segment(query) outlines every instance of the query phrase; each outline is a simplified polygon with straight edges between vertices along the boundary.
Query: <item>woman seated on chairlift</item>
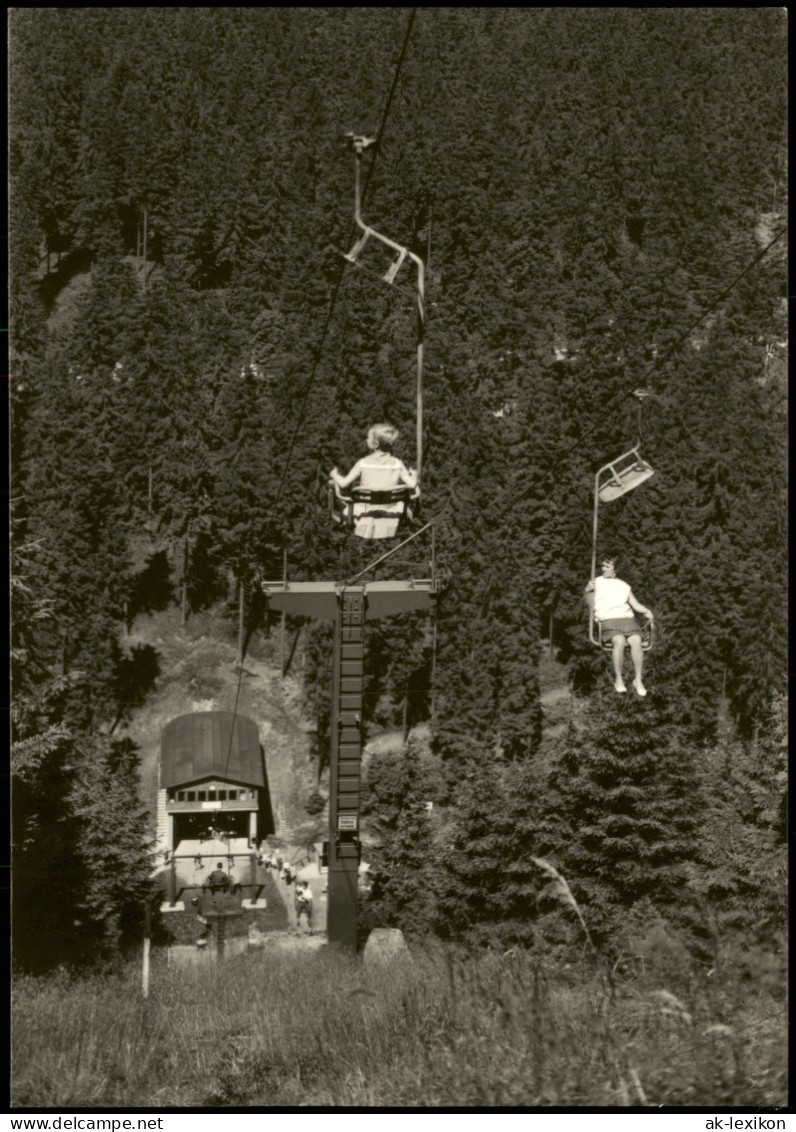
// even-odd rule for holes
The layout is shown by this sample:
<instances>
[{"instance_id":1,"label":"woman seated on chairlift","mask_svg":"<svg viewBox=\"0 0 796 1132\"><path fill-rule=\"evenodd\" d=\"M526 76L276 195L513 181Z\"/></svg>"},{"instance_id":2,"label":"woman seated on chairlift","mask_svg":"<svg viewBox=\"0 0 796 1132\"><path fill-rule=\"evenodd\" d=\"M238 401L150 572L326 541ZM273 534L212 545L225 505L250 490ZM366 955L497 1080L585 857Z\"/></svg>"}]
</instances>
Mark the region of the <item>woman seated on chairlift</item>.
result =
<instances>
[{"instance_id":1,"label":"woman seated on chairlift","mask_svg":"<svg viewBox=\"0 0 796 1132\"><path fill-rule=\"evenodd\" d=\"M388 491L401 485L411 488L417 488L417 473L412 469L407 469L401 460L391 454L399 435L398 430L388 423L381 423L370 427L367 436L369 454L357 462L345 477L334 467L329 475L338 488L343 489L359 481L356 486L373 491ZM404 510L404 505L401 501L375 504L377 514L373 514L374 505L364 502L355 502L353 508L355 534L367 539L391 537L396 534L399 520Z\"/></svg>"},{"instance_id":2,"label":"woman seated on chairlift","mask_svg":"<svg viewBox=\"0 0 796 1132\"><path fill-rule=\"evenodd\" d=\"M602 634L612 641L612 657L615 680L615 690L619 693L625 693L627 689L624 682L623 669L626 641L630 646L631 656L634 672L633 686L638 696L643 698L648 694L642 679L643 655L641 630L633 615L635 611L645 616L649 622L653 622L653 612L637 600L628 584L616 576L616 558L605 555L602 560L602 574L587 584L585 594L592 615L601 625Z\"/></svg>"}]
</instances>

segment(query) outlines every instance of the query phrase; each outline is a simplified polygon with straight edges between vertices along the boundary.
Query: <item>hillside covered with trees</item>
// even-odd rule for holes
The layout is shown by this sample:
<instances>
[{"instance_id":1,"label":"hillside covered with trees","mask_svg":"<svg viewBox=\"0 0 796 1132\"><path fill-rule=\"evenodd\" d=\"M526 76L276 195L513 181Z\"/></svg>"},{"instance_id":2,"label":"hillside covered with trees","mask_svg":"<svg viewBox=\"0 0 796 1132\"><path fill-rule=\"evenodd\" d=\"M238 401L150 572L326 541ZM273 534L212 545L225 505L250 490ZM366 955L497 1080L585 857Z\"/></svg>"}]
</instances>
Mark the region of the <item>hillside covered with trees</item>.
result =
<instances>
[{"instance_id":1,"label":"hillside covered with trees","mask_svg":"<svg viewBox=\"0 0 796 1132\"><path fill-rule=\"evenodd\" d=\"M422 618L380 622L369 635L370 705L389 704L395 720L430 721L431 745L373 764L365 809L383 839L368 918L457 942L565 947L583 932L539 858L565 876L597 946L621 953L628 934L666 923L708 965L733 937L741 950L781 950L784 923L786 704L786 15L779 9L141 8L16 9L10 17L14 914L17 962L34 967L117 950L137 927L150 866L134 749L123 728L158 679L154 650L125 645L125 631L140 614L174 603L189 615L228 599L233 626L242 592L247 633L270 631L257 586L264 575L314 579L348 576L371 560L328 521L327 472L359 458L368 424L388 419L401 429L404 458L414 462L415 297L411 285L389 287L341 258L352 241L353 156L344 131L383 133L365 159L364 216L427 262L423 518L435 517L438 560L448 579L432 634ZM637 388L645 387L644 452L656 476L603 513L600 550L621 555L620 573L657 615L646 702L613 695L604 658L589 644L582 593L590 571L594 470L635 442ZM581 711L542 760L539 658L545 648L567 667ZM329 634L309 626L307 698L319 721L321 754L328 727Z\"/></svg>"}]
</instances>

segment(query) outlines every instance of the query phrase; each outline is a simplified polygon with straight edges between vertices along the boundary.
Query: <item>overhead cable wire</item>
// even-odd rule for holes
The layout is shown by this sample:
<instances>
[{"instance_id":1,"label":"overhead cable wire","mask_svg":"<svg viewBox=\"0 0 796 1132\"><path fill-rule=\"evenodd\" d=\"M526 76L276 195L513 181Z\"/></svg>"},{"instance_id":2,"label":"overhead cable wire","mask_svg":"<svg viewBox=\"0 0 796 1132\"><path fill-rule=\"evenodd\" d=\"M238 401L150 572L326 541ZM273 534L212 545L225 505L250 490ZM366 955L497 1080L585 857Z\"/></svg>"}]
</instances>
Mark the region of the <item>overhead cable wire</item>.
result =
<instances>
[{"instance_id":1,"label":"overhead cable wire","mask_svg":"<svg viewBox=\"0 0 796 1132\"><path fill-rule=\"evenodd\" d=\"M385 105L374 148L374 158L371 162L365 177L361 197L363 204L365 199L375 164L375 158L380 149L396 88L407 50L417 8L412 8L409 17L399 58L397 63L391 88Z\"/></svg>"}]
</instances>

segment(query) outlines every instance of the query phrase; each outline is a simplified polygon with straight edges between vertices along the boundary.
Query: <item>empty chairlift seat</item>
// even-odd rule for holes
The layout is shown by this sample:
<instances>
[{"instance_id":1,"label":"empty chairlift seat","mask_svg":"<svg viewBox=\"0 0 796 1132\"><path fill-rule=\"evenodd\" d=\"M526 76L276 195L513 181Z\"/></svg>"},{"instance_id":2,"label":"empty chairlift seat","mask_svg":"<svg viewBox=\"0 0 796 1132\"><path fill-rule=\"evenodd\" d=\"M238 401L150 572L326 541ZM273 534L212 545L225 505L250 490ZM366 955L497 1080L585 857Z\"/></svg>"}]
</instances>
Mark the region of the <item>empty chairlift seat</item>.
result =
<instances>
[{"instance_id":1,"label":"empty chairlift seat","mask_svg":"<svg viewBox=\"0 0 796 1132\"><path fill-rule=\"evenodd\" d=\"M600 501L606 503L618 499L649 479L654 473L653 469L641 456L638 448L633 448L601 468L597 475L597 489Z\"/></svg>"}]
</instances>

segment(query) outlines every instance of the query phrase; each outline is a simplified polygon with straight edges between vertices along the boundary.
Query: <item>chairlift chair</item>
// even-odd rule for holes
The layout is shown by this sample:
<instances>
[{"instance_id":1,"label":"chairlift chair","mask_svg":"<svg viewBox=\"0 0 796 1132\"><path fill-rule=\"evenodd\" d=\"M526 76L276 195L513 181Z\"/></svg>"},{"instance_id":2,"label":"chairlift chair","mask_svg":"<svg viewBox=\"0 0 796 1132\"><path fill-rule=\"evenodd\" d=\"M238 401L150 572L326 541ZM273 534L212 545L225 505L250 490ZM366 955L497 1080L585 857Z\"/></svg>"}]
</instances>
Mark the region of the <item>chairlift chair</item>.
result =
<instances>
[{"instance_id":1,"label":"chairlift chair","mask_svg":"<svg viewBox=\"0 0 796 1132\"><path fill-rule=\"evenodd\" d=\"M371 238L394 254L395 258L382 277L383 281L392 286L407 256L417 267L422 277L423 269L422 261L405 247L364 222L361 213L360 167L362 151L377 141L376 137L367 137L349 132L346 136L351 139L355 152L355 221L360 233L350 251L342 254L347 261L356 266L361 266L360 257L366 245ZM418 283L422 294L422 278Z\"/></svg>"},{"instance_id":2,"label":"chairlift chair","mask_svg":"<svg viewBox=\"0 0 796 1132\"><path fill-rule=\"evenodd\" d=\"M382 490L366 489L358 486L342 489L331 480L328 495L332 521L350 528L362 538L381 539L394 537L403 523L412 517L419 499L422 473L424 317L425 299L425 267L422 259L407 248L364 222L361 212L361 161L363 151L376 143L378 138L349 132L346 136L351 140L355 153L354 219L358 230L357 240L343 258L353 265L362 268L361 256L370 239L390 251L394 258L381 279L393 286L403 264L408 259L417 269L417 371L416 464L418 487L402 485ZM371 520L377 520L376 534Z\"/></svg>"},{"instance_id":3,"label":"chairlift chair","mask_svg":"<svg viewBox=\"0 0 796 1132\"><path fill-rule=\"evenodd\" d=\"M601 502L611 502L626 494L647 480L654 474L654 470L642 457L638 447L634 447L600 469L596 475L595 488Z\"/></svg>"},{"instance_id":4,"label":"chairlift chair","mask_svg":"<svg viewBox=\"0 0 796 1132\"><path fill-rule=\"evenodd\" d=\"M600 468L595 475L591 577L593 583L596 577L597 547L600 503L608 503L620 498L645 482L654 474L654 468L640 455L642 403L649 394L645 389L638 389L632 394L638 400L638 440L635 446ZM591 643L608 651L612 650L612 638L604 635L601 624L594 616L593 605L589 605L589 634ZM640 629L643 649L647 651L653 646L653 627L651 622L645 620Z\"/></svg>"},{"instance_id":5,"label":"chairlift chair","mask_svg":"<svg viewBox=\"0 0 796 1132\"><path fill-rule=\"evenodd\" d=\"M631 395L638 401L637 414L637 445L601 468L597 474L595 488L595 493L602 502L610 502L622 496L650 478L654 473L650 465L641 457L640 448L642 441L642 418L644 401L651 395L649 390L638 388Z\"/></svg>"},{"instance_id":6,"label":"chairlift chair","mask_svg":"<svg viewBox=\"0 0 796 1132\"><path fill-rule=\"evenodd\" d=\"M613 638L604 633L602 625L590 611L589 619L590 639L592 644L610 652L613 646ZM647 652L652 648L654 635L654 623L645 618L640 627L642 649Z\"/></svg>"},{"instance_id":7,"label":"chairlift chair","mask_svg":"<svg viewBox=\"0 0 796 1132\"><path fill-rule=\"evenodd\" d=\"M356 532L359 521L365 519L394 520L383 524L384 534L363 536L371 538L393 538L405 522L412 519L419 496L419 488L401 485L385 490L368 489L356 486L343 489L330 480L328 491L331 516L333 521ZM355 507L358 503L364 506L355 513Z\"/></svg>"}]
</instances>

